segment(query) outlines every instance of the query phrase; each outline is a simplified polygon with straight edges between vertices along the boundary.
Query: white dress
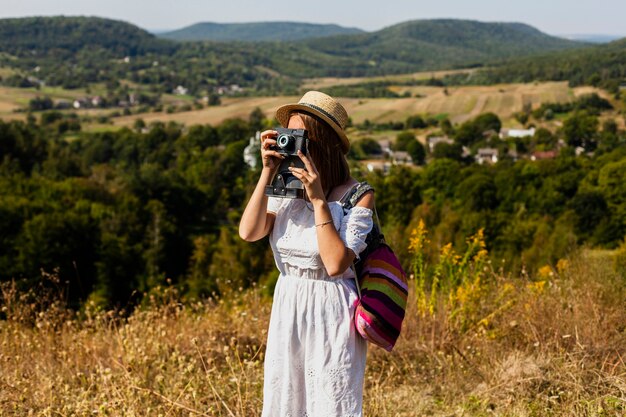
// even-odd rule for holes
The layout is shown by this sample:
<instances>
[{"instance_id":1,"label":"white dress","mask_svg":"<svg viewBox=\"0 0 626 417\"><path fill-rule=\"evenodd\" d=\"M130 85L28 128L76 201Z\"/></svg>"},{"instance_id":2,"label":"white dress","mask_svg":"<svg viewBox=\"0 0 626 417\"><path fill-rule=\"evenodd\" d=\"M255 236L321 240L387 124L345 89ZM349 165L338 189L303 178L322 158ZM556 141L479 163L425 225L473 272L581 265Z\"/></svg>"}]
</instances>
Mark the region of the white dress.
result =
<instances>
[{"instance_id":1,"label":"white dress","mask_svg":"<svg viewBox=\"0 0 626 417\"><path fill-rule=\"evenodd\" d=\"M311 204L299 199L287 199L269 198L268 211L275 213L276 217L270 241L280 275L275 289L268 334L265 362L263 417L361 417L364 375L367 348L366 341L356 332L353 322L355 304L358 298L353 271L349 268L341 276L329 277L319 255L314 216ZM358 254L365 248L365 239L372 227L372 210L356 206L345 215L339 202L328 202L334 225L347 247Z\"/></svg>"}]
</instances>

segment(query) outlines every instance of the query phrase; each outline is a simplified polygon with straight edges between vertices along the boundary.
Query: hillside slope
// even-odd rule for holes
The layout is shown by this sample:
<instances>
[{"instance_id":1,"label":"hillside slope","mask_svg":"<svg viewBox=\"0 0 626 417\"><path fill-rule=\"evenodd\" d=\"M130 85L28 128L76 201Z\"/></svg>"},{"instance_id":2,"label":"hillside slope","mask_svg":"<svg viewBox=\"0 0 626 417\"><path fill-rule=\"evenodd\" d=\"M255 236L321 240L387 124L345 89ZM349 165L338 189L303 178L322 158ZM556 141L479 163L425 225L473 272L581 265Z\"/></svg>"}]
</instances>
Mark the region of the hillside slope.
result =
<instances>
[{"instance_id":1,"label":"hillside slope","mask_svg":"<svg viewBox=\"0 0 626 417\"><path fill-rule=\"evenodd\" d=\"M487 23L463 20L442 19L438 20L420 20L401 23L372 33L338 36L307 41L306 45L317 52L366 61L373 67L381 67L383 73L399 66L405 70L420 70L443 69L457 67L480 66L500 59L566 49L581 47L584 43L557 38L543 33L532 27L521 23Z\"/></svg>"},{"instance_id":2,"label":"hillside slope","mask_svg":"<svg viewBox=\"0 0 626 417\"><path fill-rule=\"evenodd\" d=\"M483 83L516 82L549 81L568 81L573 86L587 84L603 87L615 92L626 82L626 38L606 44L599 45L568 51L563 51L531 57L526 57L509 60L495 67L473 74L474 82Z\"/></svg>"},{"instance_id":3,"label":"hillside slope","mask_svg":"<svg viewBox=\"0 0 626 417\"><path fill-rule=\"evenodd\" d=\"M37 17L0 19L0 51L9 53L16 56L53 55L60 50L71 53L76 53L84 49L91 50L105 50L117 55L130 56L140 55L151 52L156 53L167 53L172 51L174 45L169 41L159 39L145 30L126 22L96 17L76 17L56 16L54 17Z\"/></svg>"},{"instance_id":4,"label":"hillside slope","mask_svg":"<svg viewBox=\"0 0 626 417\"><path fill-rule=\"evenodd\" d=\"M292 41L336 35L363 33L361 29L344 27L333 24L317 24L294 22L259 22L226 24L209 22L202 22L177 30L160 34L162 38L180 41L201 41L205 40L218 41Z\"/></svg>"}]
</instances>

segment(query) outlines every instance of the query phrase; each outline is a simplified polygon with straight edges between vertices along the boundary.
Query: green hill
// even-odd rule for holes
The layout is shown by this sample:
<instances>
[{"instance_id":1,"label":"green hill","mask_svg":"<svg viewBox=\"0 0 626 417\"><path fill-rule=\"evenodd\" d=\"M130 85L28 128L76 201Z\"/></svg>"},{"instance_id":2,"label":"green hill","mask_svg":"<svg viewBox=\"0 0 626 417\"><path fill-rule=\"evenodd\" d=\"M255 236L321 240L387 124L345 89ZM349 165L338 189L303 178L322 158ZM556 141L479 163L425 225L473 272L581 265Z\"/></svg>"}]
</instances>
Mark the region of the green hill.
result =
<instances>
[{"instance_id":1,"label":"green hill","mask_svg":"<svg viewBox=\"0 0 626 417\"><path fill-rule=\"evenodd\" d=\"M218 86L236 84L255 94L298 94L296 89L301 78L373 76L465 67L492 66L504 60L586 46L586 44L549 36L527 25L516 23L486 23L462 20L421 20L402 23L371 33L344 34L312 39L260 42L228 41L177 42L158 38L144 30L124 22L92 17L60 17L0 19L0 65L19 69L19 74L0 80L3 84L17 86L33 86L33 77L49 85L59 85L69 88L83 87L91 83L102 82L113 84L122 79L153 87L162 92L169 92L178 85L184 85L191 94L208 94ZM283 23L291 28L291 34L325 26ZM285 33L277 25L271 33ZM132 62L119 60L125 56L133 57ZM249 34L256 25L246 25Z\"/></svg>"},{"instance_id":2,"label":"green hill","mask_svg":"<svg viewBox=\"0 0 626 417\"><path fill-rule=\"evenodd\" d=\"M348 28L333 24L316 24L293 22L260 22L227 24L208 22L199 23L177 30L160 34L159 37L180 41L200 41L204 40L219 41L292 41L336 35L362 33L362 29Z\"/></svg>"},{"instance_id":3,"label":"green hill","mask_svg":"<svg viewBox=\"0 0 626 417\"><path fill-rule=\"evenodd\" d=\"M61 51L72 53L77 53L82 50L100 51L104 50L117 55L128 56L134 56L149 53L170 53L173 49L173 43L160 39L136 26L124 22L96 17L75 17L57 16L55 17L37 17L0 19L0 51L19 56L53 55Z\"/></svg>"},{"instance_id":4,"label":"green hill","mask_svg":"<svg viewBox=\"0 0 626 417\"><path fill-rule=\"evenodd\" d=\"M477 73L473 75L473 82L480 83L550 81L569 81L572 86L586 84L603 87L617 93L620 86L626 83L626 38L609 43L572 50L508 60L500 65Z\"/></svg>"},{"instance_id":5,"label":"green hill","mask_svg":"<svg viewBox=\"0 0 626 417\"><path fill-rule=\"evenodd\" d=\"M420 20L401 23L372 33L338 36L307 41L306 45L317 52L335 56L346 57L368 62L371 67L379 67L382 73L391 72L442 69L457 67L480 66L503 58L532 55L536 53L581 47L584 43L567 40L547 35L530 26L519 23L487 23L463 20L441 19L439 20Z\"/></svg>"}]
</instances>

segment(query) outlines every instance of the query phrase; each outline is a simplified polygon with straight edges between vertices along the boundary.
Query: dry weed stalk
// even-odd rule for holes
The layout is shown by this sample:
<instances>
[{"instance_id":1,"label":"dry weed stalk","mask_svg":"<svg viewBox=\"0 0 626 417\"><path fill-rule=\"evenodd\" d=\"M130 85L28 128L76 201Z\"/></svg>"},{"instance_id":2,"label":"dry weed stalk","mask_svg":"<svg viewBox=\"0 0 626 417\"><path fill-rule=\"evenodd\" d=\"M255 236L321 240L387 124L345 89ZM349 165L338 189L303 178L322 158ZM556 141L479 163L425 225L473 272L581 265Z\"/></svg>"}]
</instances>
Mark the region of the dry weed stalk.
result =
<instances>
[{"instance_id":1,"label":"dry weed stalk","mask_svg":"<svg viewBox=\"0 0 626 417\"><path fill-rule=\"evenodd\" d=\"M491 268L479 233L468 242L468 251L457 255L451 247L443 248L438 262L430 265L414 251L427 243L424 229L421 242L413 241L414 277L403 334L392 354L370 347L365 392L365 416L474 416L491 415L514 416L617 416L626 414L626 336L626 278L614 269L612 260L584 251L535 277L509 277ZM180 294L172 287L160 288L131 314L100 310L90 303L76 313L64 307L53 282L25 294L18 291L15 282L1 284L0 355L0 416L42 415L219 416L255 417L260 415L265 341L271 303L259 288L229 294L229 298L182 304Z\"/></svg>"}]
</instances>

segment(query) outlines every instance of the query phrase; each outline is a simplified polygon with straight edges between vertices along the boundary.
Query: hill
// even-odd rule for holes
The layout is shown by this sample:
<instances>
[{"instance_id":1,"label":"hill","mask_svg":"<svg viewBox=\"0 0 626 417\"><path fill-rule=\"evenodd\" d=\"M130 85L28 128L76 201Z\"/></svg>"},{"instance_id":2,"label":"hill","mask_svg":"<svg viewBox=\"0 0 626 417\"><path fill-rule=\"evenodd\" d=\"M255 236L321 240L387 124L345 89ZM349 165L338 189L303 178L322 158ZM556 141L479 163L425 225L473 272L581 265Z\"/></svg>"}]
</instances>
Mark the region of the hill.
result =
<instances>
[{"instance_id":1,"label":"hill","mask_svg":"<svg viewBox=\"0 0 626 417\"><path fill-rule=\"evenodd\" d=\"M333 24L316 24L293 22L259 22L226 24L209 22L202 22L181 29L159 34L158 36L167 39L182 41L200 41L204 40L219 41L292 41L336 35L352 34L365 32L357 28L348 28Z\"/></svg>"},{"instance_id":2,"label":"hill","mask_svg":"<svg viewBox=\"0 0 626 417\"><path fill-rule=\"evenodd\" d=\"M543 52L581 47L586 44L550 36L530 26L519 23L487 23L475 21L446 19L437 20L420 20L405 22L371 33L337 36L307 41L306 45L317 52L364 61L372 68L380 68L380 72L417 71L458 67L479 66L505 58L530 55Z\"/></svg>"},{"instance_id":3,"label":"hill","mask_svg":"<svg viewBox=\"0 0 626 417\"><path fill-rule=\"evenodd\" d=\"M36 17L0 19L0 51L19 56L44 56L57 54L61 51L71 54L75 54L82 50L99 51L104 50L116 55L133 56L149 53L169 53L173 48L173 43L157 38L148 32L136 26L120 21L96 17L76 17L56 16L54 17Z\"/></svg>"},{"instance_id":4,"label":"hill","mask_svg":"<svg viewBox=\"0 0 626 417\"><path fill-rule=\"evenodd\" d=\"M110 85L126 80L164 92L170 92L179 85L184 85L192 95L210 94L223 85L239 85L253 94L296 94L301 79L314 77L352 77L410 73L417 71L489 66L503 60L588 45L550 36L522 23L488 23L460 20L423 20L401 23L376 32L330 36L313 39L265 42L224 41L178 42L159 38L138 27L124 22L92 17L59 17L0 19L0 67L19 69L19 73L1 80L3 84L11 86L61 85L67 88L85 87L90 84L104 82ZM302 28L307 25L284 23ZM122 59L133 56L132 62Z\"/></svg>"},{"instance_id":5,"label":"hill","mask_svg":"<svg viewBox=\"0 0 626 417\"><path fill-rule=\"evenodd\" d=\"M617 92L626 79L626 38L605 44L568 51L563 51L531 57L527 57L508 60L501 65L473 74L472 81L478 83L524 82L541 81L568 81L573 86L585 84L606 88L613 92Z\"/></svg>"}]
</instances>

